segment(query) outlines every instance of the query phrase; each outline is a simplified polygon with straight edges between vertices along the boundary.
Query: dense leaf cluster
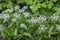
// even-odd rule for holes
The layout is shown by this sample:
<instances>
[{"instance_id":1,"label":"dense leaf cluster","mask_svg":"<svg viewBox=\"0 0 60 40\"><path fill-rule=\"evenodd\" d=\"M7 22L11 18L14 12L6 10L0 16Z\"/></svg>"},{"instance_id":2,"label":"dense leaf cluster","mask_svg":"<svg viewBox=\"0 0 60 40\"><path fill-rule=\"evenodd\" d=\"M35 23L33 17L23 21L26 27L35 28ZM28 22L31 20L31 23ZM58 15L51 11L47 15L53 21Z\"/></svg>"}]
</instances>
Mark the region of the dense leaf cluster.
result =
<instances>
[{"instance_id":1,"label":"dense leaf cluster","mask_svg":"<svg viewBox=\"0 0 60 40\"><path fill-rule=\"evenodd\" d=\"M0 39L3 40L46 40L44 39L49 40L51 39L49 38L53 37L50 35L60 34L60 0L0 0Z\"/></svg>"}]
</instances>

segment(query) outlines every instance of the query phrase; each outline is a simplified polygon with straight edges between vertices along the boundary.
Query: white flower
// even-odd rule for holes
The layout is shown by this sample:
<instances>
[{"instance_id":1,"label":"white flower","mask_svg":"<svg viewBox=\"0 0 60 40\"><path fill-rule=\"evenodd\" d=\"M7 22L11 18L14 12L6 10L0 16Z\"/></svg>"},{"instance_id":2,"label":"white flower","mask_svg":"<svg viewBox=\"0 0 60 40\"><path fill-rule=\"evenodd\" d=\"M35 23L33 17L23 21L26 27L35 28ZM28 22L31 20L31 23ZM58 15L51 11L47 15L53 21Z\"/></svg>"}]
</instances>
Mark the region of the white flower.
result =
<instances>
[{"instance_id":1,"label":"white flower","mask_svg":"<svg viewBox=\"0 0 60 40\"><path fill-rule=\"evenodd\" d=\"M45 25L41 25L38 29L40 31L45 32L45 29L46 31Z\"/></svg>"},{"instance_id":2,"label":"white flower","mask_svg":"<svg viewBox=\"0 0 60 40\"><path fill-rule=\"evenodd\" d=\"M13 18L12 21L15 22L18 20L15 18Z\"/></svg>"},{"instance_id":3,"label":"white flower","mask_svg":"<svg viewBox=\"0 0 60 40\"><path fill-rule=\"evenodd\" d=\"M24 17L29 17L29 14L31 13L25 12L23 12Z\"/></svg>"},{"instance_id":4,"label":"white flower","mask_svg":"<svg viewBox=\"0 0 60 40\"><path fill-rule=\"evenodd\" d=\"M24 10L26 9L20 9L17 11L22 12L26 11Z\"/></svg>"},{"instance_id":5,"label":"white flower","mask_svg":"<svg viewBox=\"0 0 60 40\"><path fill-rule=\"evenodd\" d=\"M5 19L9 18L10 17L9 14L2 14L2 18Z\"/></svg>"},{"instance_id":6,"label":"white flower","mask_svg":"<svg viewBox=\"0 0 60 40\"><path fill-rule=\"evenodd\" d=\"M28 7L29 6L24 6L22 9L26 10Z\"/></svg>"},{"instance_id":7,"label":"white flower","mask_svg":"<svg viewBox=\"0 0 60 40\"><path fill-rule=\"evenodd\" d=\"M13 9L12 8L10 9L5 10L5 12L13 12Z\"/></svg>"},{"instance_id":8,"label":"white flower","mask_svg":"<svg viewBox=\"0 0 60 40\"><path fill-rule=\"evenodd\" d=\"M14 8L16 9L14 10L17 10L21 7L18 5L17 4Z\"/></svg>"},{"instance_id":9,"label":"white flower","mask_svg":"<svg viewBox=\"0 0 60 40\"><path fill-rule=\"evenodd\" d=\"M23 8L18 10L20 12L24 12L28 7L29 6L24 6Z\"/></svg>"},{"instance_id":10,"label":"white flower","mask_svg":"<svg viewBox=\"0 0 60 40\"><path fill-rule=\"evenodd\" d=\"M34 6L30 6L30 9L34 8L32 7Z\"/></svg>"},{"instance_id":11,"label":"white flower","mask_svg":"<svg viewBox=\"0 0 60 40\"><path fill-rule=\"evenodd\" d=\"M41 16L39 17L35 17L30 19L30 22L35 23L39 22L40 21L46 21L46 16Z\"/></svg>"},{"instance_id":12,"label":"white flower","mask_svg":"<svg viewBox=\"0 0 60 40\"><path fill-rule=\"evenodd\" d=\"M35 23L36 22L34 18L33 17L30 21L33 23Z\"/></svg>"},{"instance_id":13,"label":"white flower","mask_svg":"<svg viewBox=\"0 0 60 40\"><path fill-rule=\"evenodd\" d=\"M20 23L20 28L25 28L26 26L23 22L21 25Z\"/></svg>"},{"instance_id":14,"label":"white flower","mask_svg":"<svg viewBox=\"0 0 60 40\"><path fill-rule=\"evenodd\" d=\"M56 25L56 30L59 31L60 31L60 25Z\"/></svg>"},{"instance_id":15,"label":"white flower","mask_svg":"<svg viewBox=\"0 0 60 40\"><path fill-rule=\"evenodd\" d=\"M55 14L54 13L52 17L51 15L51 20L57 20L58 19L58 15Z\"/></svg>"},{"instance_id":16,"label":"white flower","mask_svg":"<svg viewBox=\"0 0 60 40\"><path fill-rule=\"evenodd\" d=\"M35 17L35 22L39 22L38 16L36 19Z\"/></svg>"},{"instance_id":17,"label":"white flower","mask_svg":"<svg viewBox=\"0 0 60 40\"><path fill-rule=\"evenodd\" d=\"M0 30L3 30L3 26L4 25L0 24Z\"/></svg>"},{"instance_id":18,"label":"white flower","mask_svg":"<svg viewBox=\"0 0 60 40\"><path fill-rule=\"evenodd\" d=\"M46 21L46 16L42 16L44 15L40 16L39 19L38 17L39 21Z\"/></svg>"},{"instance_id":19,"label":"white flower","mask_svg":"<svg viewBox=\"0 0 60 40\"><path fill-rule=\"evenodd\" d=\"M38 18L37 17L29 19L29 22L35 23L39 22Z\"/></svg>"},{"instance_id":20,"label":"white flower","mask_svg":"<svg viewBox=\"0 0 60 40\"><path fill-rule=\"evenodd\" d=\"M18 19L19 17L20 19L20 14L16 13L14 13L14 17Z\"/></svg>"},{"instance_id":21,"label":"white flower","mask_svg":"<svg viewBox=\"0 0 60 40\"><path fill-rule=\"evenodd\" d=\"M29 18L29 22L35 23L39 22L38 18L37 17L33 18L33 16L30 20Z\"/></svg>"}]
</instances>

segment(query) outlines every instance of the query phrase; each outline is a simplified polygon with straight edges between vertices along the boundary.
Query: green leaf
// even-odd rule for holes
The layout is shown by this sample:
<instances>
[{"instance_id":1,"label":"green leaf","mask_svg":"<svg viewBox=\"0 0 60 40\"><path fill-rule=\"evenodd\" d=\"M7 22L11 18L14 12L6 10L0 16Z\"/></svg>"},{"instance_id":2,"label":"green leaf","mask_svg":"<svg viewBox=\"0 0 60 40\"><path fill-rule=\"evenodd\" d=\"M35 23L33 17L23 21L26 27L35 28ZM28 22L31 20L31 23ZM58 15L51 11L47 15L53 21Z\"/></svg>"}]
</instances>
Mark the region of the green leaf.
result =
<instances>
[{"instance_id":1,"label":"green leaf","mask_svg":"<svg viewBox=\"0 0 60 40\"><path fill-rule=\"evenodd\" d=\"M51 26L48 32L49 34L49 38L51 35L52 31L54 27L55 26Z\"/></svg>"},{"instance_id":2,"label":"green leaf","mask_svg":"<svg viewBox=\"0 0 60 40\"><path fill-rule=\"evenodd\" d=\"M15 37L17 34L17 30L18 32L17 28L15 28L14 35Z\"/></svg>"},{"instance_id":3,"label":"green leaf","mask_svg":"<svg viewBox=\"0 0 60 40\"><path fill-rule=\"evenodd\" d=\"M4 4L3 2L3 8L7 7L6 6L5 2Z\"/></svg>"},{"instance_id":4,"label":"green leaf","mask_svg":"<svg viewBox=\"0 0 60 40\"><path fill-rule=\"evenodd\" d=\"M31 34L29 33L24 32L26 33L22 34L28 37L32 39L30 40L34 40Z\"/></svg>"},{"instance_id":5,"label":"green leaf","mask_svg":"<svg viewBox=\"0 0 60 40\"><path fill-rule=\"evenodd\" d=\"M17 0L17 2L18 4L23 3L26 1L24 0Z\"/></svg>"},{"instance_id":6,"label":"green leaf","mask_svg":"<svg viewBox=\"0 0 60 40\"><path fill-rule=\"evenodd\" d=\"M2 10L2 4L0 2L0 10Z\"/></svg>"},{"instance_id":7,"label":"green leaf","mask_svg":"<svg viewBox=\"0 0 60 40\"><path fill-rule=\"evenodd\" d=\"M38 8L41 8L41 4L39 3L35 4L37 5L32 5L33 7L32 11L34 12L38 11Z\"/></svg>"},{"instance_id":8,"label":"green leaf","mask_svg":"<svg viewBox=\"0 0 60 40\"><path fill-rule=\"evenodd\" d=\"M13 3L12 2L5 5L7 6L5 7L9 8L13 8Z\"/></svg>"},{"instance_id":9,"label":"green leaf","mask_svg":"<svg viewBox=\"0 0 60 40\"><path fill-rule=\"evenodd\" d=\"M32 4L34 2L31 0L26 0L27 2L27 4Z\"/></svg>"},{"instance_id":10,"label":"green leaf","mask_svg":"<svg viewBox=\"0 0 60 40\"><path fill-rule=\"evenodd\" d=\"M46 4L44 2L41 6L44 8L46 8Z\"/></svg>"}]
</instances>

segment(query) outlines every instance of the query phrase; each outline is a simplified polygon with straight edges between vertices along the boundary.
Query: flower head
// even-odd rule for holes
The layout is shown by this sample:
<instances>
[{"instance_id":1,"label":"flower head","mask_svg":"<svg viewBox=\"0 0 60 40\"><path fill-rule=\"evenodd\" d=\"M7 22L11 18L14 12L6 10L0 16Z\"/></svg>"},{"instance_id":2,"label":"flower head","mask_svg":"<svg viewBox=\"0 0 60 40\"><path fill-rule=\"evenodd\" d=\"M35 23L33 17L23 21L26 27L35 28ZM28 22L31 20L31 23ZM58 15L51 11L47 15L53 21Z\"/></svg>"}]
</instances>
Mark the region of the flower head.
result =
<instances>
[{"instance_id":1,"label":"flower head","mask_svg":"<svg viewBox=\"0 0 60 40\"><path fill-rule=\"evenodd\" d=\"M18 20L15 18L13 18L12 21L15 22Z\"/></svg>"},{"instance_id":2,"label":"flower head","mask_svg":"<svg viewBox=\"0 0 60 40\"><path fill-rule=\"evenodd\" d=\"M17 19L20 18L20 14L16 13L14 13L14 17Z\"/></svg>"},{"instance_id":3,"label":"flower head","mask_svg":"<svg viewBox=\"0 0 60 40\"><path fill-rule=\"evenodd\" d=\"M22 9L17 10L20 12L24 12L26 10Z\"/></svg>"},{"instance_id":4,"label":"flower head","mask_svg":"<svg viewBox=\"0 0 60 40\"><path fill-rule=\"evenodd\" d=\"M22 9L26 10L28 7L29 6L24 6Z\"/></svg>"},{"instance_id":5,"label":"flower head","mask_svg":"<svg viewBox=\"0 0 60 40\"><path fill-rule=\"evenodd\" d=\"M38 19L40 20L38 21L46 21L46 16L42 15L40 15Z\"/></svg>"},{"instance_id":6,"label":"flower head","mask_svg":"<svg viewBox=\"0 0 60 40\"><path fill-rule=\"evenodd\" d=\"M39 22L40 21L46 21L46 16L38 16L40 17L35 17L30 19L30 22L35 23Z\"/></svg>"},{"instance_id":7,"label":"flower head","mask_svg":"<svg viewBox=\"0 0 60 40\"><path fill-rule=\"evenodd\" d=\"M33 18L32 17L29 21L33 23L36 23L35 19Z\"/></svg>"},{"instance_id":8,"label":"flower head","mask_svg":"<svg viewBox=\"0 0 60 40\"><path fill-rule=\"evenodd\" d=\"M59 31L60 31L60 25L56 25L56 30Z\"/></svg>"},{"instance_id":9,"label":"flower head","mask_svg":"<svg viewBox=\"0 0 60 40\"><path fill-rule=\"evenodd\" d=\"M40 31L45 32L45 29L46 31L45 25L41 25L38 29Z\"/></svg>"},{"instance_id":10,"label":"flower head","mask_svg":"<svg viewBox=\"0 0 60 40\"><path fill-rule=\"evenodd\" d=\"M12 8L10 9L5 10L5 12L13 12L13 9Z\"/></svg>"},{"instance_id":11,"label":"flower head","mask_svg":"<svg viewBox=\"0 0 60 40\"><path fill-rule=\"evenodd\" d=\"M30 6L30 9L34 8L32 7L34 6Z\"/></svg>"},{"instance_id":12,"label":"flower head","mask_svg":"<svg viewBox=\"0 0 60 40\"><path fill-rule=\"evenodd\" d=\"M51 16L51 20L57 20L58 19L58 15L54 14Z\"/></svg>"},{"instance_id":13,"label":"flower head","mask_svg":"<svg viewBox=\"0 0 60 40\"><path fill-rule=\"evenodd\" d=\"M28 7L29 6L24 6L23 8L18 10L20 12L24 12Z\"/></svg>"},{"instance_id":14,"label":"flower head","mask_svg":"<svg viewBox=\"0 0 60 40\"><path fill-rule=\"evenodd\" d=\"M9 14L3 14L1 15L3 19L5 19L10 18Z\"/></svg>"},{"instance_id":15,"label":"flower head","mask_svg":"<svg viewBox=\"0 0 60 40\"><path fill-rule=\"evenodd\" d=\"M26 27L26 26L23 22L21 25L20 23L20 28L22 28Z\"/></svg>"},{"instance_id":16,"label":"flower head","mask_svg":"<svg viewBox=\"0 0 60 40\"><path fill-rule=\"evenodd\" d=\"M29 14L31 14L27 12L23 12L23 16L25 17L29 17Z\"/></svg>"}]
</instances>

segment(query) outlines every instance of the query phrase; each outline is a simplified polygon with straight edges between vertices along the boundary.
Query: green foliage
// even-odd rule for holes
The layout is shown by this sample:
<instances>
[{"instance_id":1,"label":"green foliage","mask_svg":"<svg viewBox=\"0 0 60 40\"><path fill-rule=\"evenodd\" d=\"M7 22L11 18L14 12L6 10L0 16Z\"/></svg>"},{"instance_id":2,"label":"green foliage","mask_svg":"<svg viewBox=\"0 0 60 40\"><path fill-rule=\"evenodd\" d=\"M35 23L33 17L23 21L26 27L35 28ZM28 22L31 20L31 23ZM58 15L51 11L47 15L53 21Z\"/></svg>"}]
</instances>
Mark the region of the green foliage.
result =
<instances>
[{"instance_id":1,"label":"green foliage","mask_svg":"<svg viewBox=\"0 0 60 40\"><path fill-rule=\"evenodd\" d=\"M60 25L59 27L60 23L60 0L0 0L0 20L0 24L4 25L3 26L2 29L3 27L2 31L0 27L0 34L3 39L8 40L49 40L52 38L50 37L54 37L51 35L55 35L56 33L56 35L60 34L60 29L59 31ZM28 7L25 11L25 7L23 11L23 8L24 6L28 6ZM43 17L39 19L43 19L40 21L38 19L38 22L36 22L39 17ZM5 15L4 14L8 14L10 16ZM59 24L57 28L56 27L57 24ZM41 25L46 25L41 27L40 28ZM15 8L16 4L18 7ZM24 14L22 13L26 13L25 12L29 14ZM5 22L9 22L7 23L5 25ZM45 17L46 15L46 19L45 21ZM1 16L2 16L3 16L2 19ZM32 21L32 22L29 21L33 20ZM21 23L22 25L23 26L20 25ZM23 12L21 12L22 10ZM58 20L57 18L58 16ZM53 38L52 40L54 40ZM16 13L18 14L15 14ZM2 15L1 14L3 14L3 15ZM37 20L34 20L35 19Z\"/></svg>"}]
</instances>

